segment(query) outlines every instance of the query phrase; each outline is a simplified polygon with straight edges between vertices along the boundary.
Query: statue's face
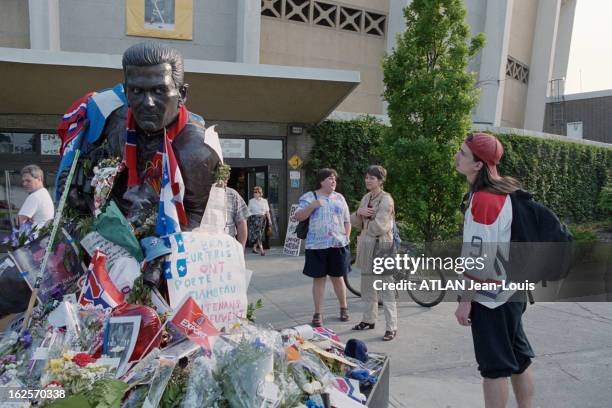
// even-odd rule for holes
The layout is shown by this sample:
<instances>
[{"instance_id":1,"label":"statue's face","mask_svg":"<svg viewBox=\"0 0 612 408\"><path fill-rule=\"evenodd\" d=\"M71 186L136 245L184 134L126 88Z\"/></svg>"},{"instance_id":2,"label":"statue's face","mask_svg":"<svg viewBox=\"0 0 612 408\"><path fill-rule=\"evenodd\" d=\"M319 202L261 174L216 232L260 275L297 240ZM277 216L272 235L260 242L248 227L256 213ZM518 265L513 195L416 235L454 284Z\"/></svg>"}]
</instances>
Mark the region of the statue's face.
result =
<instances>
[{"instance_id":1,"label":"statue's face","mask_svg":"<svg viewBox=\"0 0 612 408\"><path fill-rule=\"evenodd\" d=\"M128 104L132 111L133 117L140 128L149 134L158 131L172 123L177 118L181 90L176 87L172 77L172 68L169 62L152 66L126 66L126 72L125 85Z\"/></svg>"}]
</instances>

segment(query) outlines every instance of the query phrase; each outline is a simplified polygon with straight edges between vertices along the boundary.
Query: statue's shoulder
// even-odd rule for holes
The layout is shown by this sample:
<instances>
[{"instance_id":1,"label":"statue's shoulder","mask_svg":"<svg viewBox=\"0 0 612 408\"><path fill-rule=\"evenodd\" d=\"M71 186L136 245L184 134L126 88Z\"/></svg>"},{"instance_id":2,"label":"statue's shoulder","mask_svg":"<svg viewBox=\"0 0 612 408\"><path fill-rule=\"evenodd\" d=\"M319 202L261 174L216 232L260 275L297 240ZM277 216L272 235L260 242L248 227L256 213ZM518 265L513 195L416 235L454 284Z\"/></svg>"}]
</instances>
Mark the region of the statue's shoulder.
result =
<instances>
[{"instance_id":1,"label":"statue's shoulder","mask_svg":"<svg viewBox=\"0 0 612 408\"><path fill-rule=\"evenodd\" d=\"M191 135L197 135L203 137L206 129L205 126L205 122L203 118L195 113L189 112L188 120L185 126L184 133L187 133Z\"/></svg>"},{"instance_id":2,"label":"statue's shoulder","mask_svg":"<svg viewBox=\"0 0 612 408\"><path fill-rule=\"evenodd\" d=\"M173 141L173 145L175 153L180 160L186 159L192 156L201 160L207 160L212 156L216 157L217 156L213 149L209 145L205 143L205 122L203 118L189 111L189 118L186 125L177 138Z\"/></svg>"},{"instance_id":3,"label":"statue's shoulder","mask_svg":"<svg viewBox=\"0 0 612 408\"><path fill-rule=\"evenodd\" d=\"M184 128L181 132L179 138L178 136L174 143L181 142L178 144L197 144L204 143L205 127L205 123L204 119L200 116L191 112L189 112L188 120Z\"/></svg>"},{"instance_id":4,"label":"statue's shoulder","mask_svg":"<svg viewBox=\"0 0 612 408\"><path fill-rule=\"evenodd\" d=\"M105 137L109 147L110 152L115 156L123 157L125 141L125 132L128 108L127 105L123 105L112 112L106 120L102 135Z\"/></svg>"}]
</instances>

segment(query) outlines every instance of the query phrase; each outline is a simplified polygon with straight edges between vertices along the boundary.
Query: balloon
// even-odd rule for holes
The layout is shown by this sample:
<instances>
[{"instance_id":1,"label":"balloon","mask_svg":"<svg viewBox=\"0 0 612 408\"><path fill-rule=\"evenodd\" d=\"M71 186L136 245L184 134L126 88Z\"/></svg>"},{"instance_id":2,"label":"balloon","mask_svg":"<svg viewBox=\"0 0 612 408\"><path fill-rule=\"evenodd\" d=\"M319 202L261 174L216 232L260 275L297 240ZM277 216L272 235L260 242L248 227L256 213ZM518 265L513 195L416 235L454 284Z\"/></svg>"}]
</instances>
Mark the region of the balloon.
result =
<instances>
[{"instance_id":1,"label":"balloon","mask_svg":"<svg viewBox=\"0 0 612 408\"><path fill-rule=\"evenodd\" d=\"M111 312L111 316L140 316L141 318L140 329L138 335L138 339L129 361L135 361L141 358L145 349L153 339L156 336L155 340L147 350L147 354L154 348L159 347L162 336L158 333L161 326L161 322L156 311L150 307L142 305L124 304L118 306Z\"/></svg>"}]
</instances>

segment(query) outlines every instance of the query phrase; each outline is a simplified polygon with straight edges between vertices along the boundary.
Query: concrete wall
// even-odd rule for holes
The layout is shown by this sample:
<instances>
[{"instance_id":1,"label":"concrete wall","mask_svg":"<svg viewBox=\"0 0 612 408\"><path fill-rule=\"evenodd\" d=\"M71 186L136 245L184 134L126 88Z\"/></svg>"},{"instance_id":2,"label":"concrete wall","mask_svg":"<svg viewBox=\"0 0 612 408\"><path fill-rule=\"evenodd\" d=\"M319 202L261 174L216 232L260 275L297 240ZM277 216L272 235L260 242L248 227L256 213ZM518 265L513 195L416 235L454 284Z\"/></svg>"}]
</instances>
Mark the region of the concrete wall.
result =
<instances>
[{"instance_id":1,"label":"concrete wall","mask_svg":"<svg viewBox=\"0 0 612 408\"><path fill-rule=\"evenodd\" d=\"M129 46L147 39L154 39L126 35L125 0L60 0L61 50L66 51L103 53L104 54L122 54ZM219 0L198 0L193 2L193 41L175 40L164 40L180 50L185 58L192 59L231 61L236 61L237 27L237 1Z\"/></svg>"},{"instance_id":2,"label":"concrete wall","mask_svg":"<svg viewBox=\"0 0 612 408\"><path fill-rule=\"evenodd\" d=\"M522 82L506 76L505 80L504 93L501 117L500 125L504 127L521 128L523 127L525 112L525 105L528 87Z\"/></svg>"},{"instance_id":3,"label":"concrete wall","mask_svg":"<svg viewBox=\"0 0 612 408\"><path fill-rule=\"evenodd\" d=\"M544 132L566 134L566 124L569 122L583 122L583 139L597 141L607 143L612 143L612 95L584 99L568 100L555 107L552 103L546 103L546 111L543 128ZM553 109L563 109L563 115L564 119L561 126L553 126Z\"/></svg>"},{"instance_id":4,"label":"concrete wall","mask_svg":"<svg viewBox=\"0 0 612 408\"><path fill-rule=\"evenodd\" d=\"M0 11L0 47L21 48L30 48L28 2L23 0L2 0Z\"/></svg>"},{"instance_id":5,"label":"concrete wall","mask_svg":"<svg viewBox=\"0 0 612 408\"><path fill-rule=\"evenodd\" d=\"M314 145L314 141L306 131L303 135L289 135L287 138L287 157L290 158L296 153L305 163L307 161ZM314 187L306 184L306 171L302 168L297 170L299 170L301 179L300 188L292 188L290 179L287 176L287 211L289 212L292 204L297 204L301 195L305 192L310 190ZM294 170L288 168L288 171Z\"/></svg>"},{"instance_id":6,"label":"concrete wall","mask_svg":"<svg viewBox=\"0 0 612 408\"><path fill-rule=\"evenodd\" d=\"M355 70L360 71L361 83L336 110L341 111L379 114L383 113L383 103L381 95L383 91L383 76L380 62L386 50L386 37L379 37L318 26L306 23L262 16L261 24L260 63L269 64ZM388 1L379 0L373 1L353 0L341 2L344 5L362 8L382 14L388 14Z\"/></svg>"},{"instance_id":7,"label":"concrete wall","mask_svg":"<svg viewBox=\"0 0 612 408\"><path fill-rule=\"evenodd\" d=\"M517 60L529 66L531 63L531 57L537 12L537 8L538 2L531 0L514 0L512 14L512 21L509 39L508 54Z\"/></svg>"}]
</instances>

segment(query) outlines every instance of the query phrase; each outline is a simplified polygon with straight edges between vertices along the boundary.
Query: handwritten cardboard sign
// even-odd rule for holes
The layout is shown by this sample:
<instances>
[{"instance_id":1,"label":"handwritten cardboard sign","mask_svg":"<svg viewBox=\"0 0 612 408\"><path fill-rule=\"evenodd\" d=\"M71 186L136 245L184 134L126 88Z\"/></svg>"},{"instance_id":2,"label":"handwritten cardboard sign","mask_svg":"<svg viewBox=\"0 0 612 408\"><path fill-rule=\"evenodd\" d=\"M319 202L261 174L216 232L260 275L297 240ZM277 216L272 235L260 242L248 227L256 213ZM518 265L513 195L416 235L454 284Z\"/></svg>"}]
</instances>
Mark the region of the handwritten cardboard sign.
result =
<instances>
[{"instance_id":1,"label":"handwritten cardboard sign","mask_svg":"<svg viewBox=\"0 0 612 408\"><path fill-rule=\"evenodd\" d=\"M240 318L246 316L247 302L247 293L246 272L243 249L239 242L232 237L224 233L201 232L193 231L173 235L170 239L173 250L169 267L164 270L167 281L170 298L170 305L174 310L186 296L191 296L195 300L217 328L221 328L230 325Z\"/></svg>"},{"instance_id":2,"label":"handwritten cardboard sign","mask_svg":"<svg viewBox=\"0 0 612 408\"><path fill-rule=\"evenodd\" d=\"M299 222L295 219L294 215L298 208L299 205L293 204L290 211L290 215L287 230L286 237L284 245L283 254L293 256L299 256L301 245L302 240L297 237L295 230Z\"/></svg>"}]
</instances>

